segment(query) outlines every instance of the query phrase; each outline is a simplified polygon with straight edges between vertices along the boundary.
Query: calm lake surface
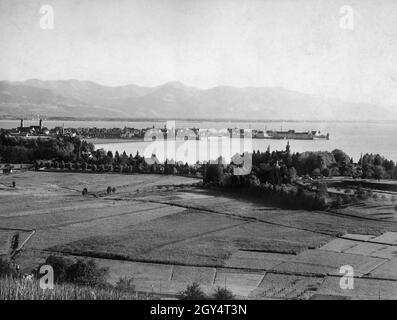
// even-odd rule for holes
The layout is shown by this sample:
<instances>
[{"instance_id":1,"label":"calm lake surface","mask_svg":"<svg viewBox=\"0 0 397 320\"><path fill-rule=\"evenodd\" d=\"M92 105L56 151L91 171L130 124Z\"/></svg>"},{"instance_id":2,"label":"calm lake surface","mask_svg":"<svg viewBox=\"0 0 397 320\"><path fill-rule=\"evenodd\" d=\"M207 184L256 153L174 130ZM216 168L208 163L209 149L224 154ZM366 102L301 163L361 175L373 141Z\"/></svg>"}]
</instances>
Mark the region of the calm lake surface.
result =
<instances>
[{"instance_id":1,"label":"calm lake surface","mask_svg":"<svg viewBox=\"0 0 397 320\"><path fill-rule=\"evenodd\" d=\"M291 152L316 151L320 150L331 151L336 148L341 149L350 155L356 162L359 158L361 153L378 153L392 160L397 162L397 122L311 122L232 122L190 121L176 121L176 128L190 128L194 127L206 129L245 128L273 130L286 130L293 129L298 131L313 130L319 130L323 133L330 132L330 140L290 140ZM214 157L218 154L223 154L224 148L220 151L219 142L210 143L203 141L198 142L194 141L183 142L183 140L176 143L177 159L183 161L187 159L192 163L195 158L201 161L207 160L208 156ZM60 121L44 121L43 125L50 128L64 124L65 128L70 127L92 127L103 128L124 127L145 128L154 126L158 128L165 126L165 121ZM168 152L160 149L164 146L156 146L149 142L123 142L121 143L97 144L95 148L103 148L107 150L123 152L124 150L128 154L134 154L138 151L141 154L158 148L156 155L160 158L159 151ZM245 146L245 149L253 148L255 150L265 151L269 145L272 150L286 149L287 140L253 139L252 146ZM11 128L19 126L19 121L0 120L0 128ZM37 121L24 121L25 126L37 124Z\"/></svg>"}]
</instances>

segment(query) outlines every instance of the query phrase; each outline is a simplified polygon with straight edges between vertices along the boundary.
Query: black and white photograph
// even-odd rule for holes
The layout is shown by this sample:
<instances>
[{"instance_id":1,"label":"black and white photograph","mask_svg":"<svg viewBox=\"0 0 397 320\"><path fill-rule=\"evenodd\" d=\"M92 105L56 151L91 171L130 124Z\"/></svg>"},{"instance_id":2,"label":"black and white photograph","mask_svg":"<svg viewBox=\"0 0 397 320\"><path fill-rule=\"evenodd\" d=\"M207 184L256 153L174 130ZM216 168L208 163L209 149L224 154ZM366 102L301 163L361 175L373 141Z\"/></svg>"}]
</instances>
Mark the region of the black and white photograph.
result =
<instances>
[{"instance_id":1,"label":"black and white photograph","mask_svg":"<svg viewBox=\"0 0 397 320\"><path fill-rule=\"evenodd\" d=\"M243 319L250 313L250 302L261 300L397 300L397 2L393 0L5 0L0 0L0 300L128 300L136 306L145 304L145 318L156 317L218 316ZM184 305L190 300L201 301L189 308Z\"/></svg>"}]
</instances>

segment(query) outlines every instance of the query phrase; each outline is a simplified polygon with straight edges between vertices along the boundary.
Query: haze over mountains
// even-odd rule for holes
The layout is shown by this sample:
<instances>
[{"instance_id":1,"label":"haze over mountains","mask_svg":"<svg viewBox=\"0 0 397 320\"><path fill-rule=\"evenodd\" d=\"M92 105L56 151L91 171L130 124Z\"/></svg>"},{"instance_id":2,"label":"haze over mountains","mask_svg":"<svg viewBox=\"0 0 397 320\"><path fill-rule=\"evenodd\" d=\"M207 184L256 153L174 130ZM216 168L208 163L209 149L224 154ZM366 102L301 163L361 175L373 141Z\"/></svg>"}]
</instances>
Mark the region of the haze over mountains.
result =
<instances>
[{"instance_id":1,"label":"haze over mountains","mask_svg":"<svg viewBox=\"0 0 397 320\"><path fill-rule=\"evenodd\" d=\"M0 81L0 116L39 116L46 117L103 118L107 117L116 118L120 117L137 118L171 118L175 119L186 118L268 120L386 120L397 119L397 114L387 109L369 104L361 104L345 102L335 99L300 93L282 88L264 87L253 87L237 88L225 86L220 86L209 89L202 89L186 86L179 82L171 82L155 87L144 87L132 84L124 86L111 87L98 84L90 81L68 80L61 80L45 81L34 79L21 82Z\"/></svg>"}]
</instances>

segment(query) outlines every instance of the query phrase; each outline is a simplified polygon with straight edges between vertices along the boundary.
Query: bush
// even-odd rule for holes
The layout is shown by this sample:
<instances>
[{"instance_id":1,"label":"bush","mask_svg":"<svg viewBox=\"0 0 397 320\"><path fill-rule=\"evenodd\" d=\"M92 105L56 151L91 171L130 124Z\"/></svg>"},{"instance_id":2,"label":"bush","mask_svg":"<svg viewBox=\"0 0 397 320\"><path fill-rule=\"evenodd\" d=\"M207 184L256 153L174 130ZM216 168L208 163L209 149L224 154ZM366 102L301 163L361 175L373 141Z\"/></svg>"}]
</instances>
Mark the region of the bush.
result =
<instances>
[{"instance_id":1,"label":"bush","mask_svg":"<svg viewBox=\"0 0 397 320\"><path fill-rule=\"evenodd\" d=\"M372 195L373 197L373 194L360 189L360 190L357 191L357 197L362 200L368 200Z\"/></svg>"},{"instance_id":2,"label":"bush","mask_svg":"<svg viewBox=\"0 0 397 320\"><path fill-rule=\"evenodd\" d=\"M133 278L122 277L121 276L116 284L116 289L122 292L133 292L135 291L135 287L133 284Z\"/></svg>"},{"instance_id":3,"label":"bush","mask_svg":"<svg viewBox=\"0 0 397 320\"><path fill-rule=\"evenodd\" d=\"M333 206L336 208L341 208L343 205L344 204L343 199L341 196L337 196L333 203Z\"/></svg>"},{"instance_id":4,"label":"bush","mask_svg":"<svg viewBox=\"0 0 397 320\"><path fill-rule=\"evenodd\" d=\"M358 199L355 195L351 197L351 203L356 204L360 201Z\"/></svg>"},{"instance_id":5,"label":"bush","mask_svg":"<svg viewBox=\"0 0 397 320\"><path fill-rule=\"evenodd\" d=\"M6 277L4 276L13 277L17 275L17 271L16 270L12 265L10 261L6 260L0 259L0 277Z\"/></svg>"},{"instance_id":6,"label":"bush","mask_svg":"<svg viewBox=\"0 0 397 320\"><path fill-rule=\"evenodd\" d=\"M0 301L5 300L133 300L137 298L135 294L127 292L123 292L110 288L104 288L81 286L66 284L55 284L53 290L44 290L40 288L39 281L35 280L31 281L20 278L0 277Z\"/></svg>"},{"instance_id":7,"label":"bush","mask_svg":"<svg viewBox=\"0 0 397 320\"><path fill-rule=\"evenodd\" d=\"M97 286L106 285L106 278L108 274L108 268L102 268L98 267L97 263L92 259L86 260L79 259L76 263L72 264L66 271L66 282L73 283L79 285Z\"/></svg>"},{"instance_id":8,"label":"bush","mask_svg":"<svg viewBox=\"0 0 397 320\"><path fill-rule=\"evenodd\" d=\"M74 261L71 259L66 257L58 256L50 255L52 256L47 257L45 264L49 265L53 268L54 274L54 282L57 283L61 283L66 282L67 278L67 271L73 263Z\"/></svg>"},{"instance_id":9,"label":"bush","mask_svg":"<svg viewBox=\"0 0 397 320\"><path fill-rule=\"evenodd\" d=\"M217 287L217 288L212 296L213 299L216 300L234 300L235 298L234 294L229 290L226 288Z\"/></svg>"},{"instance_id":10,"label":"bush","mask_svg":"<svg viewBox=\"0 0 397 320\"><path fill-rule=\"evenodd\" d=\"M190 285L188 285L186 289L183 291L182 291L177 295L178 299L183 300L202 300L207 298L205 294L200 287L201 286L197 283L195 282Z\"/></svg>"},{"instance_id":11,"label":"bush","mask_svg":"<svg viewBox=\"0 0 397 320\"><path fill-rule=\"evenodd\" d=\"M82 192L82 195L85 196L89 193L88 192L87 188L84 188Z\"/></svg>"},{"instance_id":12,"label":"bush","mask_svg":"<svg viewBox=\"0 0 397 320\"><path fill-rule=\"evenodd\" d=\"M88 286L106 286L106 278L108 274L108 269L98 267L97 263L92 259L86 260L78 259L77 261L70 258L65 257L61 256L52 256L47 257L45 264L49 265L53 268L54 272L54 281L57 283L69 283L77 285Z\"/></svg>"},{"instance_id":13,"label":"bush","mask_svg":"<svg viewBox=\"0 0 397 320\"><path fill-rule=\"evenodd\" d=\"M14 251L18 249L19 245L20 236L19 233L15 233L12 238L11 240L11 244L10 246L12 251Z\"/></svg>"}]
</instances>

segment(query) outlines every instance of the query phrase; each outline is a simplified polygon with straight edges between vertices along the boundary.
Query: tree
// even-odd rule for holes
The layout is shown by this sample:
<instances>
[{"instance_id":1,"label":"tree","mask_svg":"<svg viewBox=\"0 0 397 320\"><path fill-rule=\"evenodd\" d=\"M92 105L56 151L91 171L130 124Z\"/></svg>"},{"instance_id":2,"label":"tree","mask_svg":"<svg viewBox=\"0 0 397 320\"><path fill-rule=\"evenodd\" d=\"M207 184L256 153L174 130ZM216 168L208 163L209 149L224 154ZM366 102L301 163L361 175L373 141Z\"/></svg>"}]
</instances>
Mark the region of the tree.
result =
<instances>
[{"instance_id":1,"label":"tree","mask_svg":"<svg viewBox=\"0 0 397 320\"><path fill-rule=\"evenodd\" d=\"M334 204L336 208L341 208L343 204L343 200L341 196L337 196L335 200Z\"/></svg>"},{"instance_id":2,"label":"tree","mask_svg":"<svg viewBox=\"0 0 397 320\"><path fill-rule=\"evenodd\" d=\"M212 297L215 300L234 300L235 298L234 294L229 290L226 288L217 287Z\"/></svg>"},{"instance_id":3,"label":"tree","mask_svg":"<svg viewBox=\"0 0 397 320\"><path fill-rule=\"evenodd\" d=\"M135 291L135 287L133 284L133 278L122 277L121 276L115 286L117 290L124 292L133 292Z\"/></svg>"},{"instance_id":4,"label":"tree","mask_svg":"<svg viewBox=\"0 0 397 320\"><path fill-rule=\"evenodd\" d=\"M319 183L317 186L317 193L318 197L326 197L328 193L327 184L325 183Z\"/></svg>"},{"instance_id":5,"label":"tree","mask_svg":"<svg viewBox=\"0 0 397 320\"><path fill-rule=\"evenodd\" d=\"M17 275L17 272L15 268L14 268L9 260L7 260L0 258L0 277L6 276L11 277L13 277Z\"/></svg>"},{"instance_id":6,"label":"tree","mask_svg":"<svg viewBox=\"0 0 397 320\"><path fill-rule=\"evenodd\" d=\"M108 274L108 268L100 268L97 264L94 259L85 260L79 259L76 263L72 264L66 271L66 282L72 283L80 285L95 286L105 285L106 281L106 278Z\"/></svg>"},{"instance_id":7,"label":"tree","mask_svg":"<svg viewBox=\"0 0 397 320\"><path fill-rule=\"evenodd\" d=\"M84 188L82 191L82 195L85 196L89 193L88 192L87 188Z\"/></svg>"},{"instance_id":8,"label":"tree","mask_svg":"<svg viewBox=\"0 0 397 320\"><path fill-rule=\"evenodd\" d=\"M193 282L192 284L187 286L187 288L183 291L179 292L178 295L177 294L179 300L203 300L207 298L205 294L200 287L200 286L197 282Z\"/></svg>"},{"instance_id":9,"label":"tree","mask_svg":"<svg viewBox=\"0 0 397 320\"><path fill-rule=\"evenodd\" d=\"M328 168L324 168L321 172L322 175L326 177L329 177L330 175L330 170Z\"/></svg>"},{"instance_id":10,"label":"tree","mask_svg":"<svg viewBox=\"0 0 397 320\"><path fill-rule=\"evenodd\" d=\"M110 194L112 190L111 186L108 186L107 189L107 194Z\"/></svg>"},{"instance_id":11,"label":"tree","mask_svg":"<svg viewBox=\"0 0 397 320\"><path fill-rule=\"evenodd\" d=\"M378 180L382 179L383 177L384 179L385 172L385 168L380 165L376 165L374 168L374 178Z\"/></svg>"},{"instance_id":12,"label":"tree","mask_svg":"<svg viewBox=\"0 0 397 320\"><path fill-rule=\"evenodd\" d=\"M61 256L50 255L46 260L44 264L49 265L53 268L54 272L54 279L55 283L61 283L66 282L67 278L67 271L70 266L73 265L73 260L69 258Z\"/></svg>"},{"instance_id":13,"label":"tree","mask_svg":"<svg viewBox=\"0 0 397 320\"><path fill-rule=\"evenodd\" d=\"M11 246L10 246L12 251L14 251L18 249L19 245L19 241L20 237L19 233L17 233L13 235L11 242Z\"/></svg>"},{"instance_id":14,"label":"tree","mask_svg":"<svg viewBox=\"0 0 397 320\"><path fill-rule=\"evenodd\" d=\"M321 171L320 168L317 168L312 171L312 176L317 178L321 175Z\"/></svg>"},{"instance_id":15,"label":"tree","mask_svg":"<svg viewBox=\"0 0 397 320\"><path fill-rule=\"evenodd\" d=\"M117 165L118 164L120 163L120 156L118 151L116 150L114 157L114 161Z\"/></svg>"}]
</instances>

